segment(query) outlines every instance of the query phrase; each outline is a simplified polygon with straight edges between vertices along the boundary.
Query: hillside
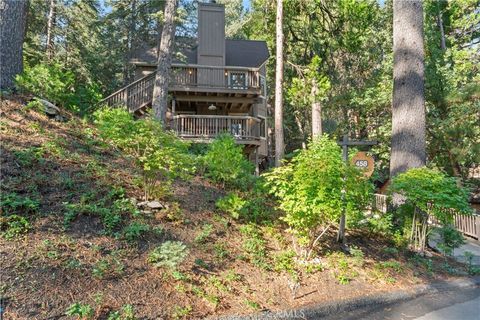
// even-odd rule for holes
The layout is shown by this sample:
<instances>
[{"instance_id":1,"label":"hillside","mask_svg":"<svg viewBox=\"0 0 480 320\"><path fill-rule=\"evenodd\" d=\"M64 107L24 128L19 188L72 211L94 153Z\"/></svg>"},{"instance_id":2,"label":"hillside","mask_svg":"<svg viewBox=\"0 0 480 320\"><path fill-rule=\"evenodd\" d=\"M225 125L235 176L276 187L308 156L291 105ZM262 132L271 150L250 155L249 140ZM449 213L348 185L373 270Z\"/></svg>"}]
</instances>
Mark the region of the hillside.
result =
<instances>
[{"instance_id":1,"label":"hillside","mask_svg":"<svg viewBox=\"0 0 480 320\"><path fill-rule=\"evenodd\" d=\"M67 309L73 314L90 316L94 319L106 319L116 314L125 318L133 311L138 319L202 318L211 315L246 314L263 310L278 310L342 298L346 299L387 290L391 290L464 274L463 267L450 261L450 269L445 268L445 260L434 252L432 258L423 258L396 247L391 240L366 230L349 232L349 240L358 249L348 256L340 252L332 234L322 245L318 267L308 268L295 265L290 245L290 237L276 218L269 223L258 224L234 219L217 209L215 203L227 191L198 175L187 181L175 181L171 194L164 196L154 208L138 206L142 200L141 175L131 159L100 139L94 126L72 114L63 114L67 121L59 122L33 109L28 110L22 97L10 97L1 101L1 151L2 235L0 239L1 293L6 319L64 319ZM175 272L148 262L151 251L169 241L182 241L188 250L185 260Z\"/></svg>"}]
</instances>

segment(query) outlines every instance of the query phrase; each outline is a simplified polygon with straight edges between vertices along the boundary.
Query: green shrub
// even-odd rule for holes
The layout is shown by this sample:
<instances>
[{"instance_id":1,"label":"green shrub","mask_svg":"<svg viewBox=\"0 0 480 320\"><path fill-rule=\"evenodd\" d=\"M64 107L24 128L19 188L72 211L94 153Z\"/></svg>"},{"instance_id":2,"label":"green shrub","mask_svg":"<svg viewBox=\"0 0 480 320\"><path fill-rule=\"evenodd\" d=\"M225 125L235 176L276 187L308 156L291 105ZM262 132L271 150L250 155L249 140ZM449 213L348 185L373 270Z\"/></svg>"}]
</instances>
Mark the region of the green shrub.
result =
<instances>
[{"instance_id":1,"label":"green shrub","mask_svg":"<svg viewBox=\"0 0 480 320\"><path fill-rule=\"evenodd\" d=\"M247 201L243 199L235 193L232 192L221 198L217 200L216 205L217 208L230 214L231 217L235 219L239 219L242 214L245 210Z\"/></svg>"},{"instance_id":2,"label":"green shrub","mask_svg":"<svg viewBox=\"0 0 480 320\"><path fill-rule=\"evenodd\" d=\"M253 222L258 223L270 220L271 216L271 209L268 207L267 202L268 191L265 189L263 180L261 178L256 180L254 187L250 190L241 194L232 192L217 200L216 205L217 208L229 214L233 219L242 219L248 222Z\"/></svg>"},{"instance_id":3,"label":"green shrub","mask_svg":"<svg viewBox=\"0 0 480 320\"><path fill-rule=\"evenodd\" d=\"M234 138L228 134L223 134L214 140L209 146L208 150L200 160L205 170L205 176L216 182L221 183L225 186L235 187L244 189L252 183L253 177L254 166L245 156L242 151L242 146L236 144Z\"/></svg>"},{"instance_id":4,"label":"green shrub","mask_svg":"<svg viewBox=\"0 0 480 320\"><path fill-rule=\"evenodd\" d=\"M448 177L438 170L423 167L421 168L413 168L394 177L388 191L393 194L398 194L404 197L405 201L400 208L412 208L414 211L403 211L408 214L411 221L411 226L410 243L414 250L423 252L426 246L427 236L429 232L428 221L432 215L444 225L452 224L454 212L464 214L468 214L472 212L468 202L468 192L457 185L455 178Z\"/></svg>"},{"instance_id":5,"label":"green shrub","mask_svg":"<svg viewBox=\"0 0 480 320\"><path fill-rule=\"evenodd\" d=\"M123 237L129 242L133 242L135 241L150 230L150 228L148 225L135 221L133 222L132 222L127 226L123 229Z\"/></svg>"},{"instance_id":6,"label":"green shrub","mask_svg":"<svg viewBox=\"0 0 480 320\"><path fill-rule=\"evenodd\" d=\"M2 211L6 214L20 213L21 214L34 214L38 212L40 205L39 201L35 199L31 199L30 197L22 196L16 193L9 193L7 194L2 194L0 197L0 207Z\"/></svg>"},{"instance_id":7,"label":"green shrub","mask_svg":"<svg viewBox=\"0 0 480 320\"><path fill-rule=\"evenodd\" d=\"M61 67L59 64L38 64L33 67L26 65L23 72L16 77L16 86L23 92L27 92L49 101L59 106L66 107L75 111L82 111L98 102L101 96L99 93L99 86L95 84L82 83L76 80L74 73Z\"/></svg>"},{"instance_id":8,"label":"green shrub","mask_svg":"<svg viewBox=\"0 0 480 320\"><path fill-rule=\"evenodd\" d=\"M171 269L175 269L186 257L188 254L188 250L186 246L182 242L176 241L166 241L161 245L157 247L149 254L148 261L153 264L157 267L166 267Z\"/></svg>"},{"instance_id":9,"label":"green shrub","mask_svg":"<svg viewBox=\"0 0 480 320\"><path fill-rule=\"evenodd\" d=\"M324 136L310 143L308 148L297 153L290 162L264 175L268 189L279 201L279 208L286 213L282 218L290 227L289 231L298 237L300 245L309 249L307 256L311 253L316 240L329 226L337 224L345 204L348 221L353 222L363 216L363 209L371 203L373 187L356 168L347 165L343 162L340 148L333 139ZM342 190L346 188L345 203L342 199Z\"/></svg>"},{"instance_id":10,"label":"green shrub","mask_svg":"<svg viewBox=\"0 0 480 320\"><path fill-rule=\"evenodd\" d=\"M176 177L186 178L195 171L193 158L188 151L188 144L182 141L171 132L166 131L162 128L161 123L149 117L141 120L135 120L129 112L120 108L114 109L105 108L95 112L95 122L103 138L133 157L139 167L142 169L145 195L147 200L156 189L158 181L163 180L162 185L168 184Z\"/></svg>"},{"instance_id":11,"label":"green shrub","mask_svg":"<svg viewBox=\"0 0 480 320\"><path fill-rule=\"evenodd\" d=\"M437 245L444 254L444 255L449 256L453 254L454 249L459 247L466 242L461 232L459 232L452 224L448 224L438 228L438 232L440 236L440 241Z\"/></svg>"},{"instance_id":12,"label":"green shrub","mask_svg":"<svg viewBox=\"0 0 480 320\"><path fill-rule=\"evenodd\" d=\"M274 270L279 272L281 271L285 271L291 274L295 273L295 268L296 264L294 259L296 255L294 251L290 250L286 250L288 251L283 251L274 256Z\"/></svg>"},{"instance_id":13,"label":"green shrub","mask_svg":"<svg viewBox=\"0 0 480 320\"><path fill-rule=\"evenodd\" d=\"M31 225L29 221L25 218L18 215L14 214L12 215L4 216L0 216L0 228L1 234L4 238L8 239L12 239L26 233L31 229Z\"/></svg>"}]
</instances>

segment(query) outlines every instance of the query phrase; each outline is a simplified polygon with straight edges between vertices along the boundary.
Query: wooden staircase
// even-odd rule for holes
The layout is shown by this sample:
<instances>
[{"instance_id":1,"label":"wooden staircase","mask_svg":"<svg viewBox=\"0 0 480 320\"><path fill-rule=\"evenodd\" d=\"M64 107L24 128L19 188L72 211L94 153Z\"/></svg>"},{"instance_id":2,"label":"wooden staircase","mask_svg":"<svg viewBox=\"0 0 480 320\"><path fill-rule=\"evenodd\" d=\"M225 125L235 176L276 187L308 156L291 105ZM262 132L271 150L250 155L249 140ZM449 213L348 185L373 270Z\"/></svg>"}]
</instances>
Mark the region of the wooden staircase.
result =
<instances>
[{"instance_id":1,"label":"wooden staircase","mask_svg":"<svg viewBox=\"0 0 480 320\"><path fill-rule=\"evenodd\" d=\"M147 106L150 106L152 102L153 93L156 71L155 71L142 78L135 81L113 93L101 101L100 104L104 104L113 107L126 107L132 113L143 113Z\"/></svg>"}]
</instances>

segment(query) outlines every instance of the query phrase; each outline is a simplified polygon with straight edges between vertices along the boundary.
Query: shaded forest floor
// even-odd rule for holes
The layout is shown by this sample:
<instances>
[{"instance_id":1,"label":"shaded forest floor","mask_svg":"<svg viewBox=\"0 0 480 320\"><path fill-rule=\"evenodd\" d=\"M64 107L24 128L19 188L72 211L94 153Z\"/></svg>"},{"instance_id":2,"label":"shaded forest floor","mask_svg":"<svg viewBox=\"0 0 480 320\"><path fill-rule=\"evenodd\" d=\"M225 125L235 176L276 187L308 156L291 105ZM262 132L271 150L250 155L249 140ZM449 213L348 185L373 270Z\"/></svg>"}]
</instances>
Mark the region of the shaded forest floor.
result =
<instances>
[{"instance_id":1,"label":"shaded forest floor","mask_svg":"<svg viewBox=\"0 0 480 320\"><path fill-rule=\"evenodd\" d=\"M464 266L432 252L432 258L422 258L395 247L390 238L360 230L348 233L349 244L358 248L355 255L343 255L335 242L333 233L326 238L318 252L321 264L313 268L297 268L292 261L290 238L279 223L259 225L238 222L215 209L215 201L226 193L223 189L198 176L189 181L176 181L170 194L161 199L166 208L155 212L132 212L126 202L142 198L141 177L132 160L101 141L92 125L67 113L68 122L57 122L34 110L27 110L21 97L12 97L1 101L1 179L2 205L7 206L29 224L21 226L7 224L6 208L2 208L2 232L4 236L0 238L1 292L6 319L68 319L64 312L74 303L89 305L94 312L93 319L107 319L109 315L127 305L132 305L138 319L202 318L213 315L246 314L263 310L279 310L327 301L344 299L398 289L408 289L414 285L465 275ZM149 252L167 240L180 240L188 246L189 254L177 272L155 267L147 261ZM132 220L148 226L148 230L133 238L126 231ZM119 218L107 232L108 221Z\"/></svg>"}]
</instances>

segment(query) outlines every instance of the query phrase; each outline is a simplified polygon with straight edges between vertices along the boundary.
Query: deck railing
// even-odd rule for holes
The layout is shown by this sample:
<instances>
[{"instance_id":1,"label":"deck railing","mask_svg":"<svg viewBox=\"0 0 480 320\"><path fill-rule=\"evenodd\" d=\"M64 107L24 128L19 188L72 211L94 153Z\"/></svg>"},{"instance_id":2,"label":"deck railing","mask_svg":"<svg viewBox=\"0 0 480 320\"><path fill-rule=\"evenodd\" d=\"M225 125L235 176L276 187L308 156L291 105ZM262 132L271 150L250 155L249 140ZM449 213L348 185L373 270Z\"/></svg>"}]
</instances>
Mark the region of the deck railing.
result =
<instances>
[{"instance_id":1,"label":"deck railing","mask_svg":"<svg viewBox=\"0 0 480 320\"><path fill-rule=\"evenodd\" d=\"M233 91L258 90L259 94L264 91L264 84L261 80L258 69L235 67L225 67L179 64L172 64L170 72L170 85L187 89L197 88L198 89L217 89ZM113 107L126 106L130 112L134 112L143 107L151 103L153 95L153 91L156 72L152 72L146 76L137 80L115 92L100 102Z\"/></svg>"},{"instance_id":2,"label":"deck railing","mask_svg":"<svg viewBox=\"0 0 480 320\"><path fill-rule=\"evenodd\" d=\"M231 116L197 115L179 115L174 117L173 128L179 137L190 139L212 139L222 133L230 133L237 140L260 140L260 119L249 116Z\"/></svg>"},{"instance_id":3,"label":"deck railing","mask_svg":"<svg viewBox=\"0 0 480 320\"><path fill-rule=\"evenodd\" d=\"M170 84L180 86L204 88L211 88L224 89L239 90L260 89L260 79L258 69L235 67L202 66L200 65L191 65L173 64L171 70L171 79Z\"/></svg>"}]
</instances>

